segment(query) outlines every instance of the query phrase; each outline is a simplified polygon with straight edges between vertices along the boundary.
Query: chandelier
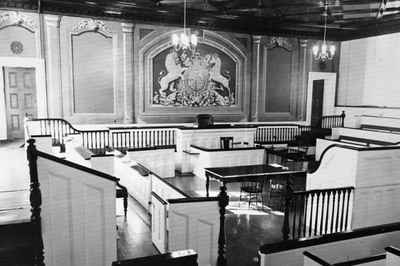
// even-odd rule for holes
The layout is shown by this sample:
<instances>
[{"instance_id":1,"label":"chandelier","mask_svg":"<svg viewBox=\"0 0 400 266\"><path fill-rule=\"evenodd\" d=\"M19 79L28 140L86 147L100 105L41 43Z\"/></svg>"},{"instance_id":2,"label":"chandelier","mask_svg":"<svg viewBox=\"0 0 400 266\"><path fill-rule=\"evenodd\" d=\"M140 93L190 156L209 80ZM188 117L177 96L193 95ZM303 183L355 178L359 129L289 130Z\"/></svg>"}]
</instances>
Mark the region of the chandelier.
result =
<instances>
[{"instance_id":1,"label":"chandelier","mask_svg":"<svg viewBox=\"0 0 400 266\"><path fill-rule=\"evenodd\" d=\"M198 43L198 40L197 35L188 33L188 31L186 27L186 15L187 11L186 0L184 0L184 15L183 32L179 34L174 33L172 36L172 43L176 51L189 49L193 51L195 50Z\"/></svg>"},{"instance_id":2,"label":"chandelier","mask_svg":"<svg viewBox=\"0 0 400 266\"><path fill-rule=\"evenodd\" d=\"M328 12L328 4L326 0L325 2L325 8L323 14L322 14L324 18L324 33L323 40L322 44L315 44L312 49L313 55L315 60L320 60L318 61L324 62L328 60L332 60L335 54L336 48L334 45L328 45L326 41L327 22Z\"/></svg>"}]
</instances>

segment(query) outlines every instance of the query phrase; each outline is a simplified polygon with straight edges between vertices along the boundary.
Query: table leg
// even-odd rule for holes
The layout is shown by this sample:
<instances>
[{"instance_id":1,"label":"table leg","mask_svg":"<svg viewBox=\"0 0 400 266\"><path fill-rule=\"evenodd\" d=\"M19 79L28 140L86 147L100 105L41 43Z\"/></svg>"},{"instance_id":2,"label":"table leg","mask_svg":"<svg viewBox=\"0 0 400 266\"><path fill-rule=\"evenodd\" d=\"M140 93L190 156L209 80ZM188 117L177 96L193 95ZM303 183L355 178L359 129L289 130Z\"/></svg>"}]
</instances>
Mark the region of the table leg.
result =
<instances>
[{"instance_id":1,"label":"table leg","mask_svg":"<svg viewBox=\"0 0 400 266\"><path fill-rule=\"evenodd\" d=\"M220 229L218 241L218 251L217 266L225 266L227 265L226 254L226 250L225 229L225 219L226 207L229 203L229 197L226 191L227 189L225 185L225 183L224 182L220 188L220 192L218 196L219 198L220 225Z\"/></svg>"},{"instance_id":2,"label":"table leg","mask_svg":"<svg viewBox=\"0 0 400 266\"><path fill-rule=\"evenodd\" d=\"M209 197L209 186L210 178L208 173L206 173L206 197Z\"/></svg>"}]
</instances>

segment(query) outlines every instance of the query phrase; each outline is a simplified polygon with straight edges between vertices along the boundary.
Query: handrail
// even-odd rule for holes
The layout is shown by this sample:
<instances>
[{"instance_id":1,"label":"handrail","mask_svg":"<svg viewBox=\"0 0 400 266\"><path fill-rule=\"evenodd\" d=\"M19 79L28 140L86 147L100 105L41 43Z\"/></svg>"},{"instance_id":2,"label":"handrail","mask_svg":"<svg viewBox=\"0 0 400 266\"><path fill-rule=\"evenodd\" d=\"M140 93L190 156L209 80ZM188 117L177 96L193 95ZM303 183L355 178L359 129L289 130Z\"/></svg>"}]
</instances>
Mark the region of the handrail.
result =
<instances>
[{"instance_id":1,"label":"handrail","mask_svg":"<svg viewBox=\"0 0 400 266\"><path fill-rule=\"evenodd\" d=\"M323 189L317 189L301 191L293 191L292 194L295 195L303 195L307 194L320 193L328 191L332 191L347 190L353 190L356 188L353 186L348 186L346 187L333 188Z\"/></svg>"},{"instance_id":2,"label":"handrail","mask_svg":"<svg viewBox=\"0 0 400 266\"><path fill-rule=\"evenodd\" d=\"M379 234L387 233L396 231L400 231L400 222L395 223L387 224L382 225L367 227L344 232L340 232L327 235L322 235L304 239L300 239L284 240L283 241L271 244L265 244L258 249L261 254L268 254L277 253L300 248L304 248L312 246L325 244L340 241L369 236Z\"/></svg>"},{"instance_id":3,"label":"handrail","mask_svg":"<svg viewBox=\"0 0 400 266\"><path fill-rule=\"evenodd\" d=\"M290 182L288 181L286 191L284 221L282 231L284 240L288 240L291 234L292 239L327 234L346 230L349 225L349 216L350 200L354 187L345 187L322 189L318 189L302 191L292 191Z\"/></svg>"}]
</instances>

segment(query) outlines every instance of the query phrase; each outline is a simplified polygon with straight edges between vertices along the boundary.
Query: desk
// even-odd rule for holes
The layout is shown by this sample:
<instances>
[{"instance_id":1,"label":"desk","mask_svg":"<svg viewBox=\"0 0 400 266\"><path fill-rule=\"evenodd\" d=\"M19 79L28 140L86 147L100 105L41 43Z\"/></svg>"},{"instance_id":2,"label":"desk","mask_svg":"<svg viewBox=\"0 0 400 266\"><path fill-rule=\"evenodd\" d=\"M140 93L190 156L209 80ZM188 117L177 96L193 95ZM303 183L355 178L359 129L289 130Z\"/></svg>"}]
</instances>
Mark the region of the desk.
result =
<instances>
[{"instance_id":1,"label":"desk","mask_svg":"<svg viewBox=\"0 0 400 266\"><path fill-rule=\"evenodd\" d=\"M258 179L262 179L271 176L280 176L288 178L294 175L305 175L307 170L302 162L296 162L292 161L290 162L286 162L276 167L272 165L261 164L257 165L236 166L232 167L205 168L206 180L206 191L207 197L209 194L209 182L210 178L214 178L218 180L223 183L221 190L226 190L225 184L233 182L240 182Z\"/></svg>"}]
</instances>

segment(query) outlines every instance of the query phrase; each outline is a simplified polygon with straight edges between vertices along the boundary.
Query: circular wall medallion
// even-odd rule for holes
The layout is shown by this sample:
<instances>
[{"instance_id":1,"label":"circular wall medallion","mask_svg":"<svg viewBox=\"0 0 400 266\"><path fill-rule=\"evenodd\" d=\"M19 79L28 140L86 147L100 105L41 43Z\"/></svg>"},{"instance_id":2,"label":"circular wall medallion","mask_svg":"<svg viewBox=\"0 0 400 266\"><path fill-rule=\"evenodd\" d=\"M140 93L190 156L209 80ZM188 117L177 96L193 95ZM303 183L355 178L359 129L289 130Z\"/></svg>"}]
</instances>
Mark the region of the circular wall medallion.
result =
<instances>
[{"instance_id":1,"label":"circular wall medallion","mask_svg":"<svg viewBox=\"0 0 400 266\"><path fill-rule=\"evenodd\" d=\"M10 46L11 50L13 53L14 54L21 54L23 51L23 44L21 42L17 41L13 41Z\"/></svg>"}]
</instances>

